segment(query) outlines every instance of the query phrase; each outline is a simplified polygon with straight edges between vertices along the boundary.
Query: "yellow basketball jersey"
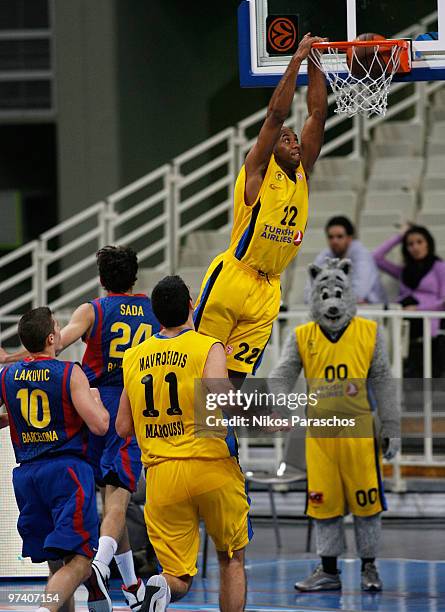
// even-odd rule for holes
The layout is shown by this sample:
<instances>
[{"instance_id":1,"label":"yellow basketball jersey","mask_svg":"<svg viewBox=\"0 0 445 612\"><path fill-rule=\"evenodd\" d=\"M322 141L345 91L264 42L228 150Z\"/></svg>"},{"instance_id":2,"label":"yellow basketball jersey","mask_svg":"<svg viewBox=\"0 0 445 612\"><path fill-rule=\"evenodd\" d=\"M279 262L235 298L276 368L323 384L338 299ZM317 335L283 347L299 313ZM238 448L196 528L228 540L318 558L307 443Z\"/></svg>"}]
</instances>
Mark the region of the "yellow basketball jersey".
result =
<instances>
[{"instance_id":1,"label":"yellow basketball jersey","mask_svg":"<svg viewBox=\"0 0 445 612\"><path fill-rule=\"evenodd\" d=\"M295 181L291 180L278 164L272 155L256 201L252 206L247 206L244 199L245 191L246 172L244 164L236 181L234 193L234 221L229 250L236 258L255 270L261 271L270 275L279 275L297 254L301 244L306 227L308 215L308 187L303 166L300 164L295 173Z\"/></svg>"},{"instance_id":2,"label":"yellow basketball jersey","mask_svg":"<svg viewBox=\"0 0 445 612\"><path fill-rule=\"evenodd\" d=\"M330 340L324 333L318 323L312 322L297 327L295 331L299 351L310 391L318 390L318 403L311 412L311 416L327 416L331 410L339 416L352 416L369 415L370 407L368 395L367 378L376 343L377 323L363 318L354 317L340 338L336 341Z\"/></svg>"},{"instance_id":3,"label":"yellow basketball jersey","mask_svg":"<svg viewBox=\"0 0 445 612\"><path fill-rule=\"evenodd\" d=\"M225 458L236 454L237 448L234 435L225 428L216 435L213 427L204 433L202 417L205 412L200 402L204 398L195 397L195 383L202 378L207 357L211 347L219 341L213 338L202 335L190 329L184 331L172 338L156 334L137 346L125 352L123 362L124 385L130 400L136 436L142 455L142 463L148 467L169 459L184 459L188 458L211 459Z\"/></svg>"}]
</instances>

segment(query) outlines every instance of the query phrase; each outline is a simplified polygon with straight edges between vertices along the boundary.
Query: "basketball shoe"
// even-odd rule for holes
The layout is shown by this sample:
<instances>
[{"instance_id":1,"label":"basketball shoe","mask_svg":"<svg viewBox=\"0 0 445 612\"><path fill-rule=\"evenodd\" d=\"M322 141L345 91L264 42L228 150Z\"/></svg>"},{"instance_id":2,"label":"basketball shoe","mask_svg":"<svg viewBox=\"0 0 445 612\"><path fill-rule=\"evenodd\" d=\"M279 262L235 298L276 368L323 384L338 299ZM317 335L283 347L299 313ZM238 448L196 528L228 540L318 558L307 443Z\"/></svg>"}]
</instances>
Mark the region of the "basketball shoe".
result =
<instances>
[{"instance_id":1,"label":"basketball shoe","mask_svg":"<svg viewBox=\"0 0 445 612\"><path fill-rule=\"evenodd\" d=\"M139 578L136 584L129 587L125 587L125 585L122 585L121 589L128 606L134 612L139 612L142 606L144 599L146 590L144 582Z\"/></svg>"},{"instance_id":2,"label":"basketball shoe","mask_svg":"<svg viewBox=\"0 0 445 612\"><path fill-rule=\"evenodd\" d=\"M381 591L383 586L382 582L380 578L376 567L374 563L369 562L365 564L364 569L361 573L361 589L365 591Z\"/></svg>"},{"instance_id":3,"label":"basketball shoe","mask_svg":"<svg viewBox=\"0 0 445 612\"><path fill-rule=\"evenodd\" d=\"M147 581L145 598L142 606L140 612L164 612L170 602L171 596L170 588L163 575L154 575Z\"/></svg>"},{"instance_id":4,"label":"basketball shoe","mask_svg":"<svg viewBox=\"0 0 445 612\"><path fill-rule=\"evenodd\" d=\"M296 590L303 591L311 591L334 590L340 590L342 587L340 577L340 571L333 575L324 571L321 563L308 578L300 582L298 582L294 585Z\"/></svg>"},{"instance_id":5,"label":"basketball shoe","mask_svg":"<svg viewBox=\"0 0 445 612\"><path fill-rule=\"evenodd\" d=\"M109 592L109 579L110 571L107 567L108 573L100 569L93 560L91 576L84 584L88 591L88 608L89 612L112 612L112 604Z\"/></svg>"}]
</instances>

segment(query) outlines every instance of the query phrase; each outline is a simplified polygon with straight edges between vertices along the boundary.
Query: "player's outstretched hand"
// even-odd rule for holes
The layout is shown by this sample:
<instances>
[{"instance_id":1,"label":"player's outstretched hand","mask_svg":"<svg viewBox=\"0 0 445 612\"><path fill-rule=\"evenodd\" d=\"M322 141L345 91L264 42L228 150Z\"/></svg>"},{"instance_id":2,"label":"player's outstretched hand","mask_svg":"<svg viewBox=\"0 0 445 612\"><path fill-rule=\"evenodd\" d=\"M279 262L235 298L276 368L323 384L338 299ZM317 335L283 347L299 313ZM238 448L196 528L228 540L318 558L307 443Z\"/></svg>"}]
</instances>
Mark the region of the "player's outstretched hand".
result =
<instances>
[{"instance_id":1,"label":"player's outstretched hand","mask_svg":"<svg viewBox=\"0 0 445 612\"><path fill-rule=\"evenodd\" d=\"M4 349L0 347L0 363L5 363L7 362L8 354Z\"/></svg>"},{"instance_id":2,"label":"player's outstretched hand","mask_svg":"<svg viewBox=\"0 0 445 612\"><path fill-rule=\"evenodd\" d=\"M303 60L307 58L311 50L312 44L322 42L327 42L328 39L315 36L311 36L311 33L307 33L301 40L297 49L294 56L295 57L301 60Z\"/></svg>"},{"instance_id":3,"label":"player's outstretched hand","mask_svg":"<svg viewBox=\"0 0 445 612\"><path fill-rule=\"evenodd\" d=\"M392 460L399 451L401 447L401 442L400 438L384 438L382 444L382 449L383 455L386 460Z\"/></svg>"}]
</instances>

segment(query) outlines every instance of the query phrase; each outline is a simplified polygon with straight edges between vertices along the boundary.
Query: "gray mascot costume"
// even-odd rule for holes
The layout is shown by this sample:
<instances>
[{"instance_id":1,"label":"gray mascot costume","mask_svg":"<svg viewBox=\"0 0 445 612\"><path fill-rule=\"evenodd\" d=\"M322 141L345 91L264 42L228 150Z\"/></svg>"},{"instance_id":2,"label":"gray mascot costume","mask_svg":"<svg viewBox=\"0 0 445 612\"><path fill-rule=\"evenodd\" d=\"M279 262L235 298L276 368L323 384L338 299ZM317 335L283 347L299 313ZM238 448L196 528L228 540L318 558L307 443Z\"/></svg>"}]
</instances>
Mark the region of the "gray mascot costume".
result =
<instances>
[{"instance_id":1,"label":"gray mascot costume","mask_svg":"<svg viewBox=\"0 0 445 612\"><path fill-rule=\"evenodd\" d=\"M322 562L309 577L296 583L295 587L301 591L336 590L341 588L340 573L337 568L337 558L345 551L344 514L353 513L357 552L362 561L361 574L361 589L368 591L381 590L382 584L375 563L378 552L381 527L381 513L386 507L381 476L381 450L386 459L392 459L400 448L400 413L382 333L376 322L356 316L356 302L350 283L351 261L328 258L324 267L312 265L309 270L312 282L311 301L311 322L298 326L289 337L283 349L279 364L269 374L269 389L275 393L286 391L291 393L302 368L309 388L322 389L321 408L330 413L341 412L367 420L370 425L366 436L360 432L333 437L308 434L306 438L306 456L308 483L307 514L314 520L318 555ZM377 418L380 423L380 434L375 434L374 423Z\"/></svg>"}]
</instances>

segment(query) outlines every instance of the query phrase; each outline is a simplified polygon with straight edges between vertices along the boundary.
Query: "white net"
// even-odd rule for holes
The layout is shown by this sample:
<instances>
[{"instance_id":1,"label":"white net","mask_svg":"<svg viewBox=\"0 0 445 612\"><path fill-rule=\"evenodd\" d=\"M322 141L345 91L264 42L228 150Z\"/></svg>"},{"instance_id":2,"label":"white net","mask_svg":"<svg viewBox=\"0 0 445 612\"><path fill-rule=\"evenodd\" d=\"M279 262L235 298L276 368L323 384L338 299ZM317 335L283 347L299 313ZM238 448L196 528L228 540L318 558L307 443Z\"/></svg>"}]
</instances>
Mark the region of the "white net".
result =
<instances>
[{"instance_id":1,"label":"white net","mask_svg":"<svg viewBox=\"0 0 445 612\"><path fill-rule=\"evenodd\" d=\"M345 114L350 117L359 114L366 116L378 115L385 116L387 107L387 98L392 79L399 67L402 48L396 45L390 47L386 46L384 56L379 45L368 45L364 54L364 46L350 46L347 54L344 49L333 47L327 47L325 52L317 48L312 48L310 58L325 74L335 96L337 105L335 112L339 114Z\"/></svg>"}]
</instances>

